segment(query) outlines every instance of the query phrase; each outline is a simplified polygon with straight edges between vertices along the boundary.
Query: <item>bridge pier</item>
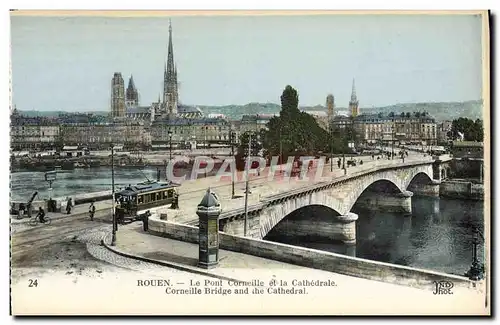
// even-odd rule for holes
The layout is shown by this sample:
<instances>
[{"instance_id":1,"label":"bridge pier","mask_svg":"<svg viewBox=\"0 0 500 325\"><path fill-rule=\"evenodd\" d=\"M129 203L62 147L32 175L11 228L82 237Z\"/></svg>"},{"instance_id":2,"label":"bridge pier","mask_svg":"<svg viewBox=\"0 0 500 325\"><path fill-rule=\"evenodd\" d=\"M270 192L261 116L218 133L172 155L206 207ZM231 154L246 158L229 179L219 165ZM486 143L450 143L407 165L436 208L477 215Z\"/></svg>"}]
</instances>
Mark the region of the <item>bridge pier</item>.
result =
<instances>
[{"instance_id":1,"label":"bridge pier","mask_svg":"<svg viewBox=\"0 0 500 325\"><path fill-rule=\"evenodd\" d=\"M441 181L433 179L430 184L412 184L408 189L412 192L417 195L424 195L428 196L439 197Z\"/></svg>"},{"instance_id":2,"label":"bridge pier","mask_svg":"<svg viewBox=\"0 0 500 325\"><path fill-rule=\"evenodd\" d=\"M356 226L355 222L358 218L358 215L354 213L349 213L344 215L318 219L303 219L295 218L291 220L284 220L276 225L272 230L272 237L276 236L278 237L285 236L289 238L299 238L314 242L340 242L344 244L351 245L356 243Z\"/></svg>"},{"instance_id":3,"label":"bridge pier","mask_svg":"<svg viewBox=\"0 0 500 325\"><path fill-rule=\"evenodd\" d=\"M397 212L412 213L411 198L414 194L410 191L405 191L401 193L389 193L371 192L365 193L361 196L360 196L356 202L356 204L364 208L375 210L382 210L390 212Z\"/></svg>"}]
</instances>

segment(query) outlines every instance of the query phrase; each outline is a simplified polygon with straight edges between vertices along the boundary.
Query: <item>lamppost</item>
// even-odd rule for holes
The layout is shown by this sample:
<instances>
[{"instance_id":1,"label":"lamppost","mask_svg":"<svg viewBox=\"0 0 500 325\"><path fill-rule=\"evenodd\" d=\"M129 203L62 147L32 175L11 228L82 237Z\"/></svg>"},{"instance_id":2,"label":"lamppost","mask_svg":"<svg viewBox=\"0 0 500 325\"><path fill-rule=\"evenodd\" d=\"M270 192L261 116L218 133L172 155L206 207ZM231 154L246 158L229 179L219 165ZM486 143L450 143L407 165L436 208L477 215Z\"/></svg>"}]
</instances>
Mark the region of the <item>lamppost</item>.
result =
<instances>
[{"instance_id":1,"label":"lamppost","mask_svg":"<svg viewBox=\"0 0 500 325\"><path fill-rule=\"evenodd\" d=\"M394 142L395 138L394 133L395 129L394 118L392 119L391 136L391 144L392 142L391 150L392 154L391 152L391 159L394 159Z\"/></svg>"},{"instance_id":2,"label":"lamppost","mask_svg":"<svg viewBox=\"0 0 500 325\"><path fill-rule=\"evenodd\" d=\"M332 173L333 171L333 131L330 123L329 125L329 129L331 144L330 162L330 167Z\"/></svg>"},{"instance_id":3,"label":"lamppost","mask_svg":"<svg viewBox=\"0 0 500 325\"><path fill-rule=\"evenodd\" d=\"M282 126L280 123L280 144L279 142L280 148L279 147L280 153L280 161L279 159L280 166L281 167L282 164ZM282 169L280 168L280 170Z\"/></svg>"},{"instance_id":4,"label":"lamppost","mask_svg":"<svg viewBox=\"0 0 500 325\"><path fill-rule=\"evenodd\" d=\"M111 144L111 160L112 174L111 172L112 180L112 217L113 223L112 234L112 238L111 245L115 247L116 241L117 223L115 209L115 194L114 173L114 144Z\"/></svg>"},{"instance_id":5,"label":"lamppost","mask_svg":"<svg viewBox=\"0 0 500 325\"><path fill-rule=\"evenodd\" d=\"M342 141L342 161L343 159L342 166L343 171L344 169L344 174L346 174L345 156L345 150L344 141Z\"/></svg>"},{"instance_id":6,"label":"lamppost","mask_svg":"<svg viewBox=\"0 0 500 325\"><path fill-rule=\"evenodd\" d=\"M169 159L171 162L172 158L172 136L173 134L171 130L169 128L168 132L169 140L169 145L170 157Z\"/></svg>"},{"instance_id":7,"label":"lamppost","mask_svg":"<svg viewBox=\"0 0 500 325\"><path fill-rule=\"evenodd\" d=\"M483 277L483 266L480 262L478 258L478 254L477 252L478 246L480 243L478 235L480 235L483 239L484 241L484 238L477 227L473 226L474 235L473 238L472 245L473 243L472 260L472 264L470 269L466 274L471 280L476 281L481 280Z\"/></svg>"},{"instance_id":8,"label":"lamppost","mask_svg":"<svg viewBox=\"0 0 500 325\"><path fill-rule=\"evenodd\" d=\"M231 158L234 162L235 157L234 156L234 144L236 135L232 128L230 130L230 135L231 153ZM234 179L235 177L233 168L231 168L232 174L232 197L234 200L235 196L235 183Z\"/></svg>"}]
</instances>

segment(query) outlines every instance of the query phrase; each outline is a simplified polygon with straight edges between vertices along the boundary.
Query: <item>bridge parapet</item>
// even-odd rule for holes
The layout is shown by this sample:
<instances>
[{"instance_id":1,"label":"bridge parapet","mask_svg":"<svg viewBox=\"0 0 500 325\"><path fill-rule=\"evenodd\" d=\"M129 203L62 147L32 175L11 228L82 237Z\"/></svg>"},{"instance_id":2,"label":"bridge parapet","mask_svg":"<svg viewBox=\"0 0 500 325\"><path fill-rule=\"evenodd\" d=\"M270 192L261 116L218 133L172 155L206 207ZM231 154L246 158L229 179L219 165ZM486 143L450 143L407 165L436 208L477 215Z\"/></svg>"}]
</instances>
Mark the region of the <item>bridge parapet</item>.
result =
<instances>
[{"instance_id":1,"label":"bridge parapet","mask_svg":"<svg viewBox=\"0 0 500 325\"><path fill-rule=\"evenodd\" d=\"M298 188L287 190L287 191L267 196L261 198L259 203L248 206L248 213L250 214L258 212L270 206L275 205L296 197L301 197L305 195L310 195L311 193L329 189L342 184L353 181L371 174L381 173L381 172L421 166L432 164L433 160L429 158L415 161L411 161L397 164L381 165L375 166L368 169L358 171L330 180L308 185ZM238 218L244 215L244 208L238 208L222 212L220 219ZM346 201L355 201L360 193L351 192L343 199ZM402 192L405 189L401 188Z\"/></svg>"}]
</instances>

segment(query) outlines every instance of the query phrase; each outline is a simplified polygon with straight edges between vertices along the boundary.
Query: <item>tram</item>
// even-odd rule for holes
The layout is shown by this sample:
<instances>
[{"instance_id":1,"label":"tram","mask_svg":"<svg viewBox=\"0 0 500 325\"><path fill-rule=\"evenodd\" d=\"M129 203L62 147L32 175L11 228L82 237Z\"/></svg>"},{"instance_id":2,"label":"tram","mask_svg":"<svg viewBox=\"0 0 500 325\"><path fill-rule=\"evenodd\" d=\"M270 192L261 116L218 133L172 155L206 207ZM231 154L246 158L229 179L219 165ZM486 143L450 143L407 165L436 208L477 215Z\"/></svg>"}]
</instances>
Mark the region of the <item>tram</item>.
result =
<instances>
[{"instance_id":1,"label":"tram","mask_svg":"<svg viewBox=\"0 0 500 325\"><path fill-rule=\"evenodd\" d=\"M132 222L137 220L141 220L146 215L150 215L149 210L150 208L157 207L173 203L177 204L178 196L177 188L181 185L172 182L164 183L153 181L146 181L148 182L139 183L133 186L130 185L123 190L115 193L115 198L117 205L115 208L116 217L118 222L123 224Z\"/></svg>"}]
</instances>

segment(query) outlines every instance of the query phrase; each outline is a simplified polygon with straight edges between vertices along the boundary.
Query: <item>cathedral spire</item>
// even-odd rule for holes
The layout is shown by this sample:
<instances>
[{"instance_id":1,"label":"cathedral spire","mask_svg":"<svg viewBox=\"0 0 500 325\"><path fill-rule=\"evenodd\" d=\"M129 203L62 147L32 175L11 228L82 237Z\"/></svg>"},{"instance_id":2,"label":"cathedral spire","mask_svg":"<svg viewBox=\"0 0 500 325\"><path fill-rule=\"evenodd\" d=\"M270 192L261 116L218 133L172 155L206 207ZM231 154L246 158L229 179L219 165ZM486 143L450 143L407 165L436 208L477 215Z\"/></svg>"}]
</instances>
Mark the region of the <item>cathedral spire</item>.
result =
<instances>
[{"instance_id":1,"label":"cathedral spire","mask_svg":"<svg viewBox=\"0 0 500 325\"><path fill-rule=\"evenodd\" d=\"M131 77L129 79L128 87L126 88L132 89L136 89L135 86L133 78L133 75L131 75Z\"/></svg>"},{"instance_id":2,"label":"cathedral spire","mask_svg":"<svg viewBox=\"0 0 500 325\"><path fill-rule=\"evenodd\" d=\"M354 102L357 100L355 85L355 79L353 78L352 86L351 101Z\"/></svg>"},{"instance_id":3,"label":"cathedral spire","mask_svg":"<svg viewBox=\"0 0 500 325\"><path fill-rule=\"evenodd\" d=\"M359 103L357 99L356 91L355 86L355 79L353 78L352 88L351 99L349 102L349 106L352 118L353 117L355 117L359 115Z\"/></svg>"},{"instance_id":4,"label":"cathedral spire","mask_svg":"<svg viewBox=\"0 0 500 325\"><path fill-rule=\"evenodd\" d=\"M168 51L165 69L164 74L164 82L163 105L163 112L168 114L172 118L176 116L177 112L178 101L177 82L177 70L174 61L173 46L172 25L169 19L169 30Z\"/></svg>"},{"instance_id":5,"label":"cathedral spire","mask_svg":"<svg viewBox=\"0 0 500 325\"><path fill-rule=\"evenodd\" d=\"M172 29L171 20L169 20L169 39L168 48L167 67L167 72L171 75L172 75L174 67L173 45L172 34Z\"/></svg>"}]
</instances>

